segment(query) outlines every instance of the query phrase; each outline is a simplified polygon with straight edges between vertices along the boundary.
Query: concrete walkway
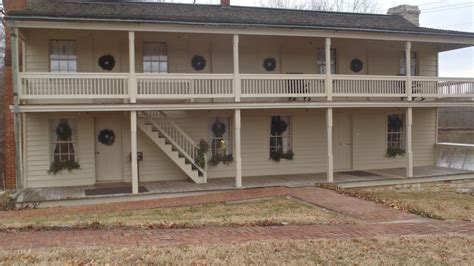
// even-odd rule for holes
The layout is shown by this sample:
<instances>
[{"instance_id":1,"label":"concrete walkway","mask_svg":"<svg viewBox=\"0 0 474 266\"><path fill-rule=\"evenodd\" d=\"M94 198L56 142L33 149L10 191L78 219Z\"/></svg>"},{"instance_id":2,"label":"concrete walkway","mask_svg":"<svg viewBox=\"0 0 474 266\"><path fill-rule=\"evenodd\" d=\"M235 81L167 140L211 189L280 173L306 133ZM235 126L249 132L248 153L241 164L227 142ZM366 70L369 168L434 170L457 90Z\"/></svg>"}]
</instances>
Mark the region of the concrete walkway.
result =
<instances>
[{"instance_id":1,"label":"concrete walkway","mask_svg":"<svg viewBox=\"0 0 474 266\"><path fill-rule=\"evenodd\" d=\"M134 202L60 208L29 210L5 213L0 213L0 221L14 218L19 219L31 217L46 216L53 220L55 216L72 215L82 213L107 212L153 208L183 206L281 196L291 196L318 206L328 209L365 221L365 224L349 225L317 225L266 227L224 227L189 229L135 229L121 228L106 230L93 230L5 232L0 232L0 248L7 249L29 249L51 247L115 246L128 246L151 245L155 246L238 243L248 241L297 239L339 238L385 236L396 236L416 234L426 235L439 234L461 234L474 235L474 223L466 222L443 222L426 219L371 202L338 194L333 191L314 187L296 188L280 188L251 189L187 197Z\"/></svg>"}]
</instances>

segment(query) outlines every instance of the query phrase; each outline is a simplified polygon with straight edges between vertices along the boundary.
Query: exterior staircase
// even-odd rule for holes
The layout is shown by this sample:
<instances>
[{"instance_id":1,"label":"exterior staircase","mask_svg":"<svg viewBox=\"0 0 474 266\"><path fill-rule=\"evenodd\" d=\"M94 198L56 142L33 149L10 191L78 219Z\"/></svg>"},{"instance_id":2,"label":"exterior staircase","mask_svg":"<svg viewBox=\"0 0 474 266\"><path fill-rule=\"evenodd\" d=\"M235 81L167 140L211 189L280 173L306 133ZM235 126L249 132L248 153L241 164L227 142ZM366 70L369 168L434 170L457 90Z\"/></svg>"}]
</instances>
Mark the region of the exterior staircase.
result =
<instances>
[{"instance_id":1,"label":"exterior staircase","mask_svg":"<svg viewBox=\"0 0 474 266\"><path fill-rule=\"evenodd\" d=\"M199 147L183 130L162 111L147 111L141 113L137 124L139 129L143 131L183 172L196 183L207 183L207 159L205 156L206 167L202 168L196 163Z\"/></svg>"}]
</instances>

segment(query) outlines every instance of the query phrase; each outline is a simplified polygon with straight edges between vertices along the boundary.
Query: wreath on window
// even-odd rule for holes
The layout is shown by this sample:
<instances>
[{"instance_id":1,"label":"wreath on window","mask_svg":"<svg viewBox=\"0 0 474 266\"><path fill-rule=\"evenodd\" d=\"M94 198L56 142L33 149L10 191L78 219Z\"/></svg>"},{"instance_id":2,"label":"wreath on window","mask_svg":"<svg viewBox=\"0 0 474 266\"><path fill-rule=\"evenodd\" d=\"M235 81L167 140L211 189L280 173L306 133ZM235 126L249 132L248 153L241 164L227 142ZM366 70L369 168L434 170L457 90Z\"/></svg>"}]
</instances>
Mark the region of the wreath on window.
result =
<instances>
[{"instance_id":1,"label":"wreath on window","mask_svg":"<svg viewBox=\"0 0 474 266\"><path fill-rule=\"evenodd\" d=\"M111 130L107 129L103 129L99 134L98 138L99 142L107 146L110 146L114 144L115 142L115 133Z\"/></svg>"},{"instance_id":2,"label":"wreath on window","mask_svg":"<svg viewBox=\"0 0 474 266\"><path fill-rule=\"evenodd\" d=\"M59 140L62 141L67 141L71 138L72 134L72 130L67 121L65 120L61 120L56 129L56 134Z\"/></svg>"},{"instance_id":3,"label":"wreath on window","mask_svg":"<svg viewBox=\"0 0 474 266\"><path fill-rule=\"evenodd\" d=\"M288 128L288 124L279 117L275 117L272 119L271 134L274 136L282 135Z\"/></svg>"},{"instance_id":4,"label":"wreath on window","mask_svg":"<svg viewBox=\"0 0 474 266\"><path fill-rule=\"evenodd\" d=\"M206 61L204 57L199 55L197 55L192 58L191 63L192 67L197 71L202 71L206 66Z\"/></svg>"},{"instance_id":5,"label":"wreath on window","mask_svg":"<svg viewBox=\"0 0 474 266\"><path fill-rule=\"evenodd\" d=\"M399 116L394 115L390 115L389 118L389 127L395 130L399 130L403 125L403 122Z\"/></svg>"},{"instance_id":6,"label":"wreath on window","mask_svg":"<svg viewBox=\"0 0 474 266\"><path fill-rule=\"evenodd\" d=\"M218 138L222 138L226 132L226 128L225 124L220 121L218 118L214 124L213 123L212 129L214 136Z\"/></svg>"},{"instance_id":7,"label":"wreath on window","mask_svg":"<svg viewBox=\"0 0 474 266\"><path fill-rule=\"evenodd\" d=\"M273 58L266 58L263 63L263 67L268 71L271 72L269 71L274 71L276 67L276 60Z\"/></svg>"},{"instance_id":8,"label":"wreath on window","mask_svg":"<svg viewBox=\"0 0 474 266\"><path fill-rule=\"evenodd\" d=\"M356 73L359 73L363 68L364 63L359 59L353 59L351 63L351 70Z\"/></svg>"},{"instance_id":9,"label":"wreath on window","mask_svg":"<svg viewBox=\"0 0 474 266\"><path fill-rule=\"evenodd\" d=\"M114 70L113 69L116 63L115 58L111 55L105 55L100 57L98 63L101 68L108 71Z\"/></svg>"}]
</instances>

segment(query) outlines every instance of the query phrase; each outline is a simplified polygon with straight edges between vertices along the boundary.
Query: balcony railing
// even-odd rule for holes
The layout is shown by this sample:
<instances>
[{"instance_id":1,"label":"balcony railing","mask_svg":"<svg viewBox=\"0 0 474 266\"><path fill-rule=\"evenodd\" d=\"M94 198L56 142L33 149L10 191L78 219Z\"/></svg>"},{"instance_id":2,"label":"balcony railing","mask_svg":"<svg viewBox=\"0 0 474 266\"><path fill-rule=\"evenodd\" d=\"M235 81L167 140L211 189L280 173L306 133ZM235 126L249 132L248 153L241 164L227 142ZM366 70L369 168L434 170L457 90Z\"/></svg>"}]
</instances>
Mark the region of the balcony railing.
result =
<instances>
[{"instance_id":1,"label":"balcony railing","mask_svg":"<svg viewBox=\"0 0 474 266\"><path fill-rule=\"evenodd\" d=\"M329 85L325 75L307 75L243 74L239 75L227 74L138 74L132 77L129 73L120 74L111 73L19 73L19 96L21 100L94 99L112 99L163 100L174 99L178 100L197 99L253 98L304 97L312 98L325 97L373 97L396 98L412 97L435 98L474 98L474 78L455 78L415 77L411 78L411 91L406 88L409 81L407 77L397 76L367 76L345 75L331 75Z\"/></svg>"}]
</instances>

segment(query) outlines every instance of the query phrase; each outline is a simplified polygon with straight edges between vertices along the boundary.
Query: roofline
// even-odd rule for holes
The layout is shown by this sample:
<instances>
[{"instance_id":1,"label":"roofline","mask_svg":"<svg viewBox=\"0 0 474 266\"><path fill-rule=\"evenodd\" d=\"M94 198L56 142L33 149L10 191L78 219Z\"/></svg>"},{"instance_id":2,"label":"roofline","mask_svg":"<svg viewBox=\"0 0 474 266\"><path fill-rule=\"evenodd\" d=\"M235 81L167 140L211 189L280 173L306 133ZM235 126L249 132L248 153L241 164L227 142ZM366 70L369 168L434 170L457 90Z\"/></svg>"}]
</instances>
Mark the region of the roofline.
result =
<instances>
[{"instance_id":1,"label":"roofline","mask_svg":"<svg viewBox=\"0 0 474 266\"><path fill-rule=\"evenodd\" d=\"M39 16L26 16L10 15L5 17L6 20L42 21L55 22L113 22L137 23L139 24L144 23L163 24L186 25L213 26L223 26L246 27L268 27L273 28L296 29L312 29L323 30L346 31L356 32L377 33L393 33L400 34L421 35L447 37L453 37L472 38L473 40L472 44L474 45L474 33L444 33L426 32L404 31L387 30L367 29L348 28L338 27L309 26L277 24L262 24L250 23L246 24L242 23L214 22L192 22L168 20L126 19L111 19L89 18L63 17Z\"/></svg>"}]
</instances>

